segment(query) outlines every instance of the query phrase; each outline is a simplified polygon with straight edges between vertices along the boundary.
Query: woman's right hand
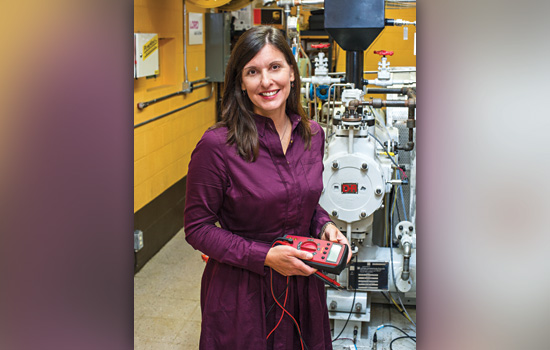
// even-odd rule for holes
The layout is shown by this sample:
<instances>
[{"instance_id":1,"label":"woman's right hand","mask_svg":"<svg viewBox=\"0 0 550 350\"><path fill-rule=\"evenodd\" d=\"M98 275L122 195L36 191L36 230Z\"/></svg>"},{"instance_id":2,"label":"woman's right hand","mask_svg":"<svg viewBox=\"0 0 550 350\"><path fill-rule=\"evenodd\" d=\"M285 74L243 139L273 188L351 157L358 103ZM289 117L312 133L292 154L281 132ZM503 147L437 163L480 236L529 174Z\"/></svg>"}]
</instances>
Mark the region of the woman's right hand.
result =
<instances>
[{"instance_id":1,"label":"woman's right hand","mask_svg":"<svg viewBox=\"0 0 550 350\"><path fill-rule=\"evenodd\" d=\"M293 247L281 245L270 248L266 257L264 265L269 266L279 273L284 276L300 275L301 276L308 276L316 272L317 269L310 267L300 260L309 260L313 258L312 254L305 251L298 250Z\"/></svg>"}]
</instances>

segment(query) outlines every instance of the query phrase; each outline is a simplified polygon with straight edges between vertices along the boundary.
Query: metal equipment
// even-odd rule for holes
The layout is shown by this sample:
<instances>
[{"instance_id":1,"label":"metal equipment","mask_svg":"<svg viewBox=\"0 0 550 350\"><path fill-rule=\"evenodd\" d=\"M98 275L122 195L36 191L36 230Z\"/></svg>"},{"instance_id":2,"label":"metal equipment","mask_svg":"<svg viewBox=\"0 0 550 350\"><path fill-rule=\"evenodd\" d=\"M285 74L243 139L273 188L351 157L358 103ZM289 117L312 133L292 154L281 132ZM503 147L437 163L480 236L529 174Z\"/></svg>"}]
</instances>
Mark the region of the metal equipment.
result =
<instances>
[{"instance_id":1,"label":"metal equipment","mask_svg":"<svg viewBox=\"0 0 550 350\"><path fill-rule=\"evenodd\" d=\"M319 204L330 214L333 221L350 242L354 258L350 266L335 278L343 289L327 289L327 303L335 337L349 338L366 337L368 325L371 321L371 305L374 295L390 292L402 304L416 304L416 237L415 216L410 216L415 210L415 163L416 77L410 68L390 68L389 58L394 52L382 50L376 80L364 80L364 53L387 25L416 25L416 22L385 19L385 0L324 0L325 30L346 53L346 72L339 77L326 69L326 60L322 51L315 60L315 75L301 78L307 101L315 100L315 119L327 128L323 178L324 189ZM318 99L314 95L322 85L328 97ZM386 94L386 99L373 99L368 94ZM403 192L407 192L410 208L406 207ZM402 219L396 220L398 211L402 213ZM368 88L367 85L375 85L382 88ZM404 191L404 186L411 186L410 191ZM405 73L397 77L397 71ZM292 6L286 3L276 4Z\"/></svg>"}]
</instances>

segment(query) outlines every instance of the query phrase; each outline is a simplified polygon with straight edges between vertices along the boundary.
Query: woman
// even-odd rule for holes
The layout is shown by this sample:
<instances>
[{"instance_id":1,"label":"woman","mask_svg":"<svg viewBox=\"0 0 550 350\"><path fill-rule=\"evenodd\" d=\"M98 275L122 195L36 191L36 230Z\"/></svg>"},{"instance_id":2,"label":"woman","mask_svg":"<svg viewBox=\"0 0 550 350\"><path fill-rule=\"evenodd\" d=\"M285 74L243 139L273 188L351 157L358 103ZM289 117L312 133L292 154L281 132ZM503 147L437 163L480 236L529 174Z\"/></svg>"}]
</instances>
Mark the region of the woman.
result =
<instances>
[{"instance_id":1,"label":"woman","mask_svg":"<svg viewBox=\"0 0 550 350\"><path fill-rule=\"evenodd\" d=\"M299 72L289 47L279 30L266 26L258 26L245 32L234 47L227 67L222 105L223 120L205 133L192 154L188 172L185 217L186 240L194 247L210 257L204 271L201 290L202 327L199 349L300 349L304 342L309 350L332 349L330 329L323 282L311 275L317 271L299 259L311 259L311 254L282 245L272 247L272 241L287 234L313 237L348 244L347 238L330 222L328 214L318 204L322 188L324 133L317 123L309 121L300 105ZM297 324L275 304L274 295L294 318Z\"/></svg>"}]
</instances>

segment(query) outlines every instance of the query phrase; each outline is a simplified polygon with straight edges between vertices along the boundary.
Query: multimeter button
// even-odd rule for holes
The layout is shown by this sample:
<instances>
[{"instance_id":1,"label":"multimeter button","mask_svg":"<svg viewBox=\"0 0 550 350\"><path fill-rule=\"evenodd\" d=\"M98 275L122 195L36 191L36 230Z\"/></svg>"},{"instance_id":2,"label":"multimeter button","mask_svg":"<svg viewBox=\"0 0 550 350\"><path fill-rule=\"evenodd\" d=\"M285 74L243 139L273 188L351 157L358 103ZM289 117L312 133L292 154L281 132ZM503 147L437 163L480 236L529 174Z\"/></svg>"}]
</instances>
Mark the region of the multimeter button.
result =
<instances>
[{"instance_id":1,"label":"multimeter button","mask_svg":"<svg viewBox=\"0 0 550 350\"><path fill-rule=\"evenodd\" d=\"M323 257L322 255L321 259L325 259L324 255Z\"/></svg>"},{"instance_id":2,"label":"multimeter button","mask_svg":"<svg viewBox=\"0 0 550 350\"><path fill-rule=\"evenodd\" d=\"M327 245L328 247L330 244L330 242L328 242Z\"/></svg>"},{"instance_id":3,"label":"multimeter button","mask_svg":"<svg viewBox=\"0 0 550 350\"><path fill-rule=\"evenodd\" d=\"M328 247L325 247L325 250L328 250Z\"/></svg>"},{"instance_id":4,"label":"multimeter button","mask_svg":"<svg viewBox=\"0 0 550 350\"><path fill-rule=\"evenodd\" d=\"M324 250L323 254L327 254L326 250L325 252Z\"/></svg>"}]
</instances>

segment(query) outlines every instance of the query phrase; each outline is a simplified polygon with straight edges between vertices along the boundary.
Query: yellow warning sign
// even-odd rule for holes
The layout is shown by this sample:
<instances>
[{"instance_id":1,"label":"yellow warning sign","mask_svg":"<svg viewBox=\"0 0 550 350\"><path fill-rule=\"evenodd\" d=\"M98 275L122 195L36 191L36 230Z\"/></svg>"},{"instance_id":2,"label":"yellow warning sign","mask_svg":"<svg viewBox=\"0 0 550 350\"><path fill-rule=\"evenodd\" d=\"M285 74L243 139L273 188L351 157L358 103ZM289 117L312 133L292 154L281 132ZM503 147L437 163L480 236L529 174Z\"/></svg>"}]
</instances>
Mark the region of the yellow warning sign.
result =
<instances>
[{"instance_id":1,"label":"yellow warning sign","mask_svg":"<svg viewBox=\"0 0 550 350\"><path fill-rule=\"evenodd\" d=\"M143 60L146 60L148 56L149 56L153 53L158 49L158 35L156 35L146 43L143 47Z\"/></svg>"}]
</instances>

